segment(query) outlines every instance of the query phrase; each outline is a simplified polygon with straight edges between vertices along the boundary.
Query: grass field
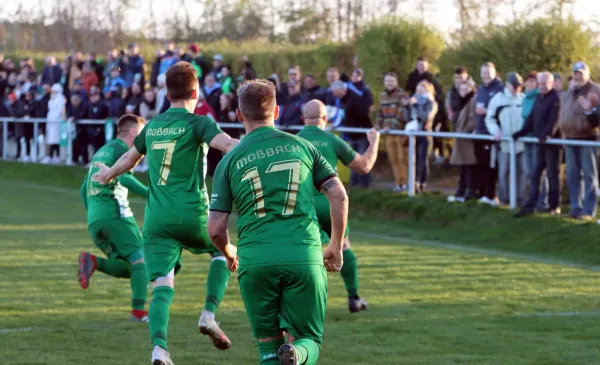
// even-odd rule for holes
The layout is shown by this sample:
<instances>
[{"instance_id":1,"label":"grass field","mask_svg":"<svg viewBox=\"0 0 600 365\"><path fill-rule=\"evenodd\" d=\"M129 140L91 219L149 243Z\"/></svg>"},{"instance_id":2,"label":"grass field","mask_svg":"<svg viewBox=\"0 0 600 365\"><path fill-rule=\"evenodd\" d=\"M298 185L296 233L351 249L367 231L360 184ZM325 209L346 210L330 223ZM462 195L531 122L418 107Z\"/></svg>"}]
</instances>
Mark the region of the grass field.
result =
<instances>
[{"instance_id":1,"label":"grass field","mask_svg":"<svg viewBox=\"0 0 600 365\"><path fill-rule=\"evenodd\" d=\"M600 272L593 266L550 263L539 260L529 251L527 257L475 250L473 241L467 246L420 242L418 233L400 223L364 221L352 223L353 242L359 262L361 286L360 292L370 303L369 311L354 315L348 314L342 280L330 273L330 295L320 364L448 365L453 364L493 365L577 365L600 364ZM95 251L87 234L84 211L76 188L58 188L2 179L0 183L0 310L0 363L14 365L37 364L57 365L70 364L85 365L150 364L150 347L146 325L129 323L129 289L127 280L116 280L96 273L88 290L81 290L76 279L76 258L80 250ZM243 308L236 279L233 274L224 302L216 316L234 344L226 353L216 350L197 330L196 325L203 303L208 257L185 254L183 269L177 280L169 334L170 349L175 364L258 364L258 355ZM143 202L136 200L132 203L139 220L143 218Z\"/></svg>"}]
</instances>

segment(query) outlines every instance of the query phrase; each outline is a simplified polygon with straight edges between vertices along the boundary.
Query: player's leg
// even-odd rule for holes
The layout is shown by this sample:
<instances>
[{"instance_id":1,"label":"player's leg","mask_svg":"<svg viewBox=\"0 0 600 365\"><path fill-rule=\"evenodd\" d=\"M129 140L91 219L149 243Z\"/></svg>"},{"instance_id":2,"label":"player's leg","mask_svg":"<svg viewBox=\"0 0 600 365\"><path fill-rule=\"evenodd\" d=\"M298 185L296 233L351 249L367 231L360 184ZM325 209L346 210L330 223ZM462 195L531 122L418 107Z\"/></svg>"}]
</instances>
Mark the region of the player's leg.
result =
<instances>
[{"instance_id":1,"label":"player's leg","mask_svg":"<svg viewBox=\"0 0 600 365\"><path fill-rule=\"evenodd\" d=\"M348 305L350 313L356 313L367 309L368 305L366 301L359 296L358 291L359 284L357 260L351 247L350 241L348 237L348 228L344 239L343 256L344 263L340 272L344 282L348 295Z\"/></svg>"},{"instance_id":2,"label":"player's leg","mask_svg":"<svg viewBox=\"0 0 600 365\"><path fill-rule=\"evenodd\" d=\"M108 258L102 258L92 254L85 252L80 253L79 258L78 279L82 288L87 289L90 279L96 270L117 278L129 278L131 274L131 267L129 263L118 258L118 253L113 243L114 237L119 235L115 231L115 223L119 220L102 220L96 222L89 226L90 235L94 243Z\"/></svg>"},{"instance_id":3,"label":"player's leg","mask_svg":"<svg viewBox=\"0 0 600 365\"><path fill-rule=\"evenodd\" d=\"M167 345L167 338L170 306L174 296L174 292L175 273L180 267L179 262L181 255L181 248L176 241L168 238L144 234L144 258L146 265L148 276L152 283L153 291L148 313L149 321L150 339L153 346L152 361L154 365L172 365Z\"/></svg>"},{"instance_id":4,"label":"player's leg","mask_svg":"<svg viewBox=\"0 0 600 365\"><path fill-rule=\"evenodd\" d=\"M204 309L199 320L198 326L201 333L210 337L216 347L223 350L228 349L231 345L230 341L220 328L215 319L215 313L225 294L230 275L230 271L226 268L226 261L224 256L213 254L207 278L205 305Z\"/></svg>"},{"instance_id":5,"label":"player's leg","mask_svg":"<svg viewBox=\"0 0 600 365\"><path fill-rule=\"evenodd\" d=\"M280 309L280 292L279 288L280 280L280 273L278 267L257 267L253 268L240 269L238 277L240 290L247 314L252 330L254 338L256 338L259 352L259 363L262 365L279 365L278 351L285 342L281 328L279 315Z\"/></svg>"},{"instance_id":6,"label":"player's leg","mask_svg":"<svg viewBox=\"0 0 600 365\"><path fill-rule=\"evenodd\" d=\"M284 277L281 304L281 326L285 328L294 340L290 344L286 344L281 347L278 353L280 364L291 365L301 364L312 365L316 364L319 356L321 346L327 298L327 274L323 265L293 265L285 268L286 273Z\"/></svg>"}]
</instances>

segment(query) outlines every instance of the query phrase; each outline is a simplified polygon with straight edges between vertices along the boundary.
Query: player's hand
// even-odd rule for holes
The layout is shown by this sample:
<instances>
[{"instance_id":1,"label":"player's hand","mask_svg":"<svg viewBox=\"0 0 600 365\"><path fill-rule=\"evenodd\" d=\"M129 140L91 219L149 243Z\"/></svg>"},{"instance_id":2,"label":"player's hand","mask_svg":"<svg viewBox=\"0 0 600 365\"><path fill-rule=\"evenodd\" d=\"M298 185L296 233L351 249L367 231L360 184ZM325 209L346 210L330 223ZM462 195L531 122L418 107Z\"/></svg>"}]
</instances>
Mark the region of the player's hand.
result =
<instances>
[{"instance_id":1,"label":"player's hand","mask_svg":"<svg viewBox=\"0 0 600 365\"><path fill-rule=\"evenodd\" d=\"M99 168L100 170L92 176L92 180L99 183L103 185L105 185L109 184L112 180L112 178L109 178L109 170L110 170L105 164L96 162L95 166Z\"/></svg>"},{"instance_id":2,"label":"player's hand","mask_svg":"<svg viewBox=\"0 0 600 365\"><path fill-rule=\"evenodd\" d=\"M379 141L380 135L379 130L378 132L375 128L371 128L367 133L367 138L370 144L373 144Z\"/></svg>"},{"instance_id":3,"label":"player's hand","mask_svg":"<svg viewBox=\"0 0 600 365\"><path fill-rule=\"evenodd\" d=\"M225 259L226 257L227 268L232 272L236 272L239 266L239 258L237 255L237 247L229 243L225 248L224 253Z\"/></svg>"},{"instance_id":4,"label":"player's hand","mask_svg":"<svg viewBox=\"0 0 600 365\"><path fill-rule=\"evenodd\" d=\"M343 259L342 250L335 249L332 245L328 245L326 249L323 252L323 257L324 265L327 271L332 272L337 272L341 271L343 264Z\"/></svg>"}]
</instances>

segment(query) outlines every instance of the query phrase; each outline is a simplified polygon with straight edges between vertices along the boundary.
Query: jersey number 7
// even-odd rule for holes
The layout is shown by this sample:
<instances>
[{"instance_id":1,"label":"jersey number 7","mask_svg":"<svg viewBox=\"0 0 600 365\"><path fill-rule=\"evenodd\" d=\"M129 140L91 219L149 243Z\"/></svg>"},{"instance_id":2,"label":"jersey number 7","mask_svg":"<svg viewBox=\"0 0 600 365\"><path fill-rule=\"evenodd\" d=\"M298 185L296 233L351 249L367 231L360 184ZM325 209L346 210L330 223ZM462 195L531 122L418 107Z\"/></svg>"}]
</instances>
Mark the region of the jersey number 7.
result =
<instances>
[{"instance_id":1,"label":"jersey number 7","mask_svg":"<svg viewBox=\"0 0 600 365\"><path fill-rule=\"evenodd\" d=\"M278 162L271 163L265 172L270 173L285 171L289 171L285 199L283 203L282 215L284 216L293 214L295 207L300 178L301 160L286 160ZM242 177L241 181L249 181L253 193L255 209L255 217L260 218L266 216L263 187L257 167L253 167L245 171ZM273 180L273 183L281 183L283 180Z\"/></svg>"},{"instance_id":2,"label":"jersey number 7","mask_svg":"<svg viewBox=\"0 0 600 365\"><path fill-rule=\"evenodd\" d=\"M157 185L166 185L168 177L170 172L171 162L173 157L173 153L175 149L176 141L157 141L151 144L151 150L165 150L162 161L159 175L160 175Z\"/></svg>"}]
</instances>

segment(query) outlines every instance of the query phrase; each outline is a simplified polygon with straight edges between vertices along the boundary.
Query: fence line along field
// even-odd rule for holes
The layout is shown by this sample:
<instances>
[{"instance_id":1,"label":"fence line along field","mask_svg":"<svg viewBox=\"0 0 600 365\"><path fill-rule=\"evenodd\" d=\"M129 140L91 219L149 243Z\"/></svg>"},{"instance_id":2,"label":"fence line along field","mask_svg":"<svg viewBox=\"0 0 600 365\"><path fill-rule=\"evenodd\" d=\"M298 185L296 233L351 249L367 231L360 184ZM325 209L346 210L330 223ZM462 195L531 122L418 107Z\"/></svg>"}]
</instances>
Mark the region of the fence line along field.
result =
<instances>
[{"instance_id":1,"label":"fence line along field","mask_svg":"<svg viewBox=\"0 0 600 365\"><path fill-rule=\"evenodd\" d=\"M348 312L343 284L339 275L331 274L324 342L321 353L320 364L389 364L438 365L461 364L484 365L579 365L600 363L600 310L598 288L600 273L588 268L544 263L475 252L403 242L402 238L377 237L377 225L362 222L352 239L360 266L360 293L370 304L368 311L353 315ZM129 282L95 274L87 291L81 290L76 278L78 252L85 250L95 251L87 232L84 210L77 189L0 180L0 272L4 273L0 286L0 344L2 364L89 365L136 364L149 355L148 325L129 322L130 299ZM229 351L217 351L196 329L202 307L209 259L185 254L183 262L186 268L178 278L171 316L170 346L175 364L247 364L256 362L256 351L239 292L236 275L232 275L226 295L217 315L233 344ZM143 201L134 199L132 205L138 218L143 218Z\"/></svg>"}]
</instances>

